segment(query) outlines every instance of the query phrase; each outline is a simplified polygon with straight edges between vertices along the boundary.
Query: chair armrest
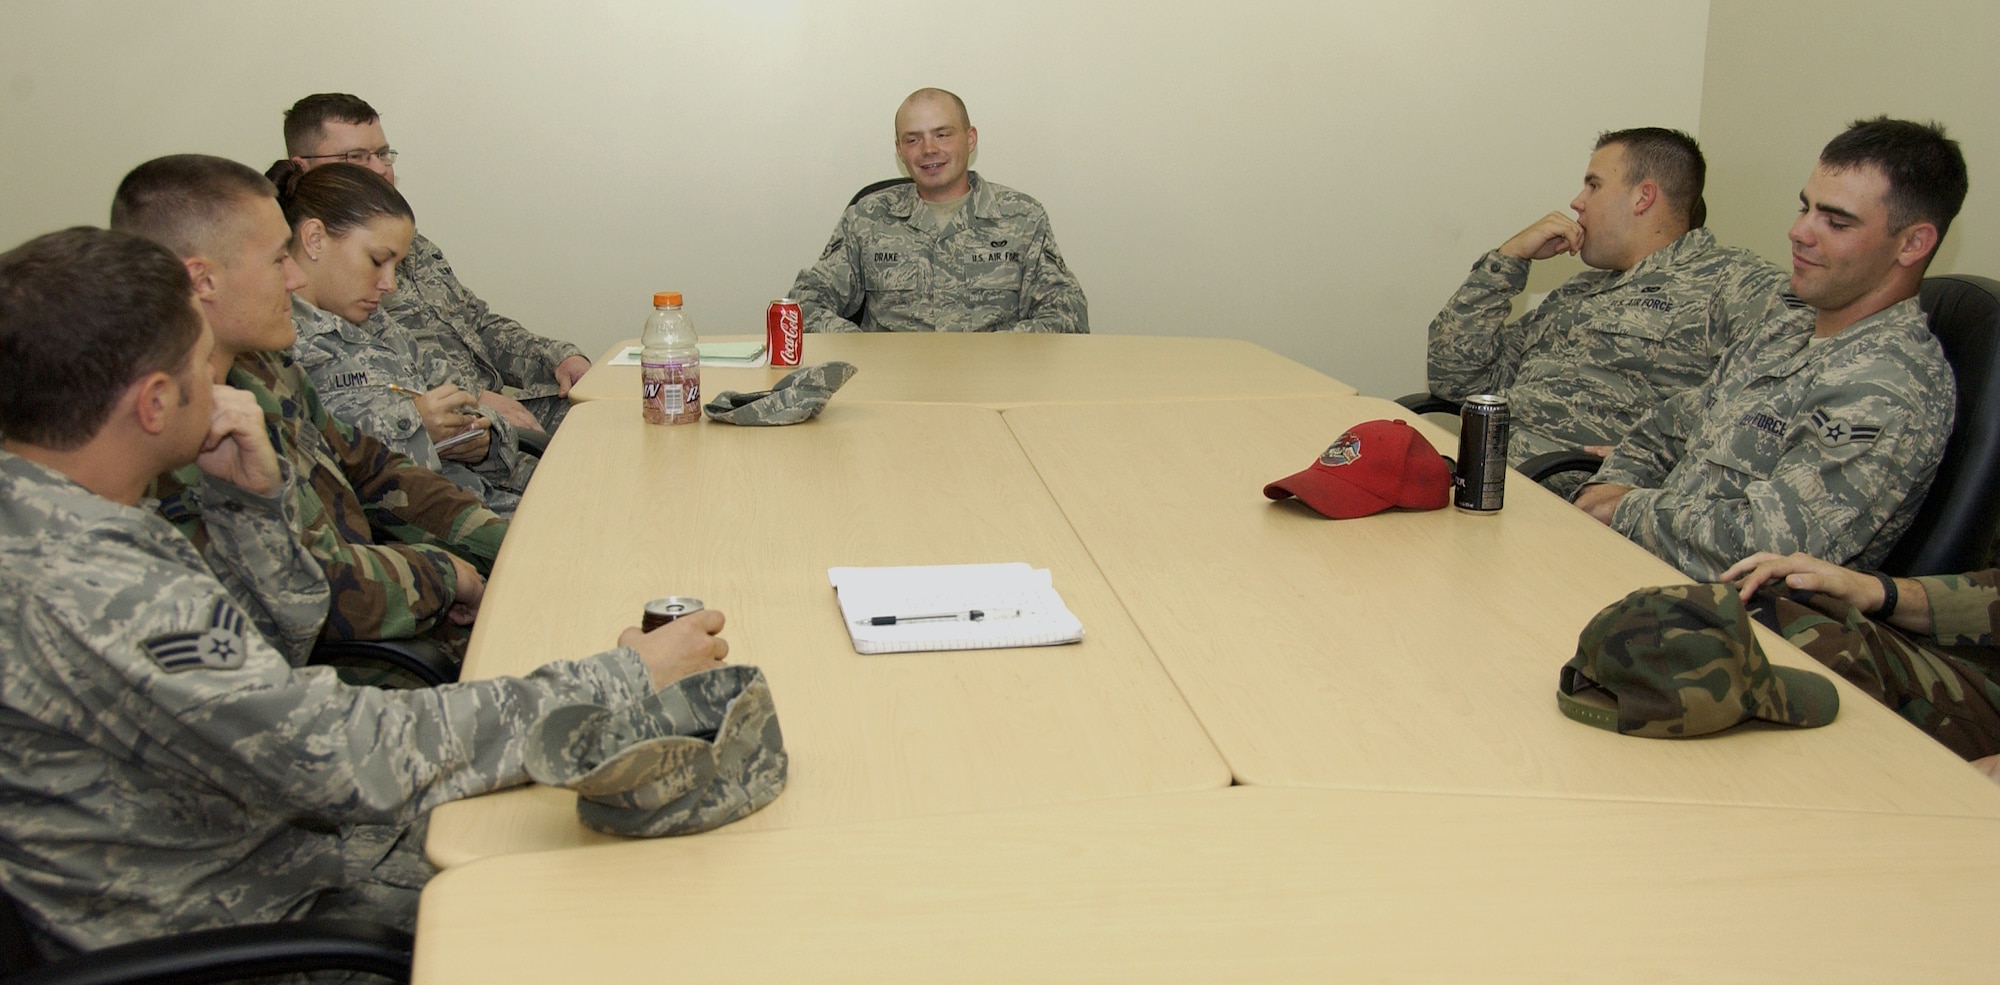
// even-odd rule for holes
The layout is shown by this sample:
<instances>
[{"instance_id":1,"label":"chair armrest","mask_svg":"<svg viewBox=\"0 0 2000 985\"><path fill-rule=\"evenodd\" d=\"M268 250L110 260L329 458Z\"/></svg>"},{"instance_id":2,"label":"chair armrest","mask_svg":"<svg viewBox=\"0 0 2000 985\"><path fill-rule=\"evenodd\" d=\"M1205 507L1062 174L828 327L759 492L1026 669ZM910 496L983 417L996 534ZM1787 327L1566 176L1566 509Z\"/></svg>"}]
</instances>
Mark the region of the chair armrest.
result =
<instances>
[{"instance_id":1,"label":"chair armrest","mask_svg":"<svg viewBox=\"0 0 2000 985\"><path fill-rule=\"evenodd\" d=\"M1599 456L1580 450L1550 452L1529 458L1520 465L1517 470L1538 483L1554 475L1569 472L1596 472L1604 460Z\"/></svg>"},{"instance_id":2,"label":"chair armrest","mask_svg":"<svg viewBox=\"0 0 2000 985\"><path fill-rule=\"evenodd\" d=\"M431 686L455 682L459 676L459 666L442 652L437 646L425 640L402 639L374 641L322 641L316 644L308 660L309 665L369 665L386 666L406 673Z\"/></svg>"},{"instance_id":3,"label":"chair armrest","mask_svg":"<svg viewBox=\"0 0 2000 985\"><path fill-rule=\"evenodd\" d=\"M546 432L523 429L517 429L515 435L517 448L524 453L538 458L543 455L552 436Z\"/></svg>"},{"instance_id":4,"label":"chair armrest","mask_svg":"<svg viewBox=\"0 0 2000 985\"><path fill-rule=\"evenodd\" d=\"M1444 399L1428 392L1418 392L1396 398L1395 402L1414 413L1421 414L1437 413L1458 414L1461 410L1459 402Z\"/></svg>"},{"instance_id":5,"label":"chair armrest","mask_svg":"<svg viewBox=\"0 0 2000 985\"><path fill-rule=\"evenodd\" d=\"M318 971L366 972L398 982L410 981L413 940L409 934L390 927L357 921L313 920L204 930L119 945L70 957L5 979L6 985L198 985Z\"/></svg>"}]
</instances>

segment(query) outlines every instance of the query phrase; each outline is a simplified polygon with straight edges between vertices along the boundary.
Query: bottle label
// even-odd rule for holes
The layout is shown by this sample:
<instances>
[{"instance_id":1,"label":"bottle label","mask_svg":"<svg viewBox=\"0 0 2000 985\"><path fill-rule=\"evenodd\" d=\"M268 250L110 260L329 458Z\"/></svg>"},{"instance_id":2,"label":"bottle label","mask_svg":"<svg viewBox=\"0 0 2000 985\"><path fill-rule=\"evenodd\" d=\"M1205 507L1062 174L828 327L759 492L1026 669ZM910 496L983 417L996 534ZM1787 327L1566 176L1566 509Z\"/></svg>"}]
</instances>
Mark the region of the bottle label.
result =
<instances>
[{"instance_id":1,"label":"bottle label","mask_svg":"<svg viewBox=\"0 0 2000 985\"><path fill-rule=\"evenodd\" d=\"M699 359L686 362L642 362L642 412L647 424L678 424L691 423L701 418Z\"/></svg>"}]
</instances>

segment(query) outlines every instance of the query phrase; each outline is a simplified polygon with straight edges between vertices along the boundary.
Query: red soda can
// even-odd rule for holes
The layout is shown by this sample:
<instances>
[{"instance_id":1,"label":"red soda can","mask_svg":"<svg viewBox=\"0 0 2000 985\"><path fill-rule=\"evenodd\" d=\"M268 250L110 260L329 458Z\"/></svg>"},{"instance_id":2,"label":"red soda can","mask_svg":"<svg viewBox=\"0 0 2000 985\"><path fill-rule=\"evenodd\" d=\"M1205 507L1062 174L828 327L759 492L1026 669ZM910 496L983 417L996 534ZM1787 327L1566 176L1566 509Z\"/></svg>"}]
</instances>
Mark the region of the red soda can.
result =
<instances>
[{"instance_id":1,"label":"red soda can","mask_svg":"<svg viewBox=\"0 0 2000 985\"><path fill-rule=\"evenodd\" d=\"M767 311L767 349L769 356L769 365L775 367L796 367L801 364L802 348L802 319L799 303L789 297L772 300Z\"/></svg>"}]
</instances>

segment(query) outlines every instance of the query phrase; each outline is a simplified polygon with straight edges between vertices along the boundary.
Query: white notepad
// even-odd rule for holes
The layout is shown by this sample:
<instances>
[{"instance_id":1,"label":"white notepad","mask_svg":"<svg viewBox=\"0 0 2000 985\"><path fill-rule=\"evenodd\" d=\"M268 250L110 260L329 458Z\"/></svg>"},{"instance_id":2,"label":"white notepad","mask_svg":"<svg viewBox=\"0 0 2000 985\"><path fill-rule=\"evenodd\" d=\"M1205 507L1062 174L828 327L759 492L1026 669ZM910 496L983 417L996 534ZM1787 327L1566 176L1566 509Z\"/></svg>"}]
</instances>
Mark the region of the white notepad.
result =
<instances>
[{"instance_id":1,"label":"white notepad","mask_svg":"<svg viewBox=\"0 0 2000 985\"><path fill-rule=\"evenodd\" d=\"M857 652L862 654L1053 645L1080 641L1084 629L1054 589L1050 571L1015 563L886 567L833 567L827 572L837 595L842 617ZM876 620L896 616L896 624L876 625Z\"/></svg>"},{"instance_id":2,"label":"white notepad","mask_svg":"<svg viewBox=\"0 0 2000 985\"><path fill-rule=\"evenodd\" d=\"M765 365L766 343L758 341L740 341L736 342L701 342L697 344L704 364L717 366L754 367ZM634 345L625 347L608 361L607 365L641 365L642 346Z\"/></svg>"}]
</instances>

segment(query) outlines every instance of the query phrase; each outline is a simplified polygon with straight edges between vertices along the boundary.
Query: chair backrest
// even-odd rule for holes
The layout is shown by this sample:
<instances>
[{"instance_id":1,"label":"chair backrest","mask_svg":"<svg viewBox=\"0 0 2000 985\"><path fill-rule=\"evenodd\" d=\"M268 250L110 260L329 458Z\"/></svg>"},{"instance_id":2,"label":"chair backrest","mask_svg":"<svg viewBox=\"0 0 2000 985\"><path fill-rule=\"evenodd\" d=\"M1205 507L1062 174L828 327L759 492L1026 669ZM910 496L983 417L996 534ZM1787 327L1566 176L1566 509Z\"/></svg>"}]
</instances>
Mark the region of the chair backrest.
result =
<instances>
[{"instance_id":1,"label":"chair backrest","mask_svg":"<svg viewBox=\"0 0 2000 985\"><path fill-rule=\"evenodd\" d=\"M871 194L895 186L913 183L913 179L908 177L900 177L873 182L861 188L850 200L850 207Z\"/></svg>"},{"instance_id":2,"label":"chair backrest","mask_svg":"<svg viewBox=\"0 0 2000 985\"><path fill-rule=\"evenodd\" d=\"M1933 483L1913 523L1882 566L1884 571L1901 576L1965 572L1983 567L2000 525L2000 281L1971 275L1941 275L1924 279L1919 300L1956 376L1957 400L1955 424Z\"/></svg>"}]
</instances>

